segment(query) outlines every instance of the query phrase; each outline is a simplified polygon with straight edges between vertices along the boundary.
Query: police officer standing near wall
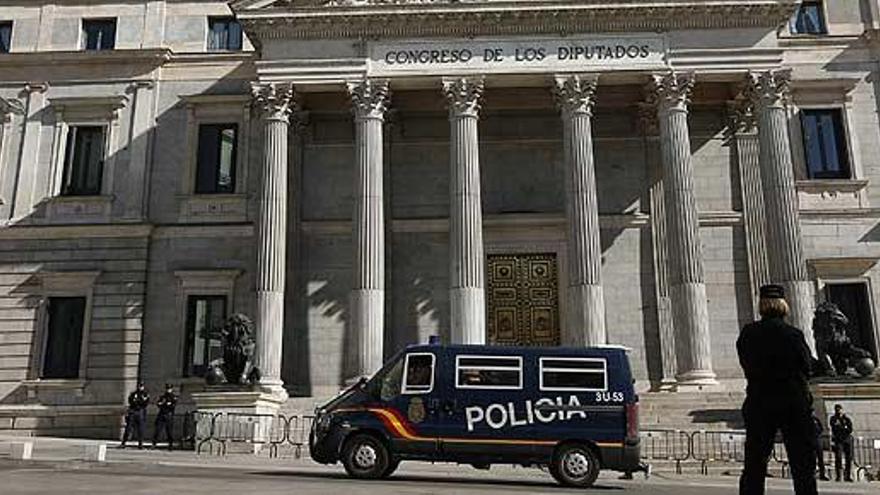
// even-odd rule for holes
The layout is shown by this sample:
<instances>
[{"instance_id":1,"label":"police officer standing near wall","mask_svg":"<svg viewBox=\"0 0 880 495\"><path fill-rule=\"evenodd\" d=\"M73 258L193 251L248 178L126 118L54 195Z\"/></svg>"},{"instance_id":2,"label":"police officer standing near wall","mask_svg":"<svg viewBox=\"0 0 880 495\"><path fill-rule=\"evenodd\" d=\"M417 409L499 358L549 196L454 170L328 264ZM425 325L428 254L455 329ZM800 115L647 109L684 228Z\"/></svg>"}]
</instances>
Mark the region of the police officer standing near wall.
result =
<instances>
[{"instance_id":1,"label":"police officer standing near wall","mask_svg":"<svg viewBox=\"0 0 880 495\"><path fill-rule=\"evenodd\" d=\"M825 481L829 481L824 460L824 446L823 437L824 429L822 420L817 417L814 412L812 418L814 425L816 437L816 461L819 473L819 479Z\"/></svg>"},{"instance_id":2,"label":"police officer standing near wall","mask_svg":"<svg viewBox=\"0 0 880 495\"><path fill-rule=\"evenodd\" d=\"M740 484L740 495L763 495L765 491L765 478L777 431L781 429L790 464L796 495L817 495L815 472L816 433L812 418L812 399L808 386L812 357L802 331L786 323L783 319L789 314L789 306L785 300L783 286L771 285L760 288L759 312L762 320L744 327L737 342L738 356L748 382L743 412L746 426L745 461Z\"/></svg>"},{"instance_id":3,"label":"police officer standing near wall","mask_svg":"<svg viewBox=\"0 0 880 495\"><path fill-rule=\"evenodd\" d=\"M844 461L844 480L852 483L853 427L852 421L844 413L842 405L836 403L835 408L835 413L830 419L830 424L832 440L832 446L835 458L835 465L836 481L841 482L842 456Z\"/></svg>"},{"instance_id":4,"label":"police officer standing near wall","mask_svg":"<svg viewBox=\"0 0 880 495\"><path fill-rule=\"evenodd\" d=\"M136 435L138 442L138 448L142 448L144 431L146 420L146 413L150 398L142 382L139 382L136 389L128 397L128 408L125 423L125 430L120 448L124 448L133 431L136 431Z\"/></svg>"},{"instance_id":5,"label":"police officer standing near wall","mask_svg":"<svg viewBox=\"0 0 880 495\"><path fill-rule=\"evenodd\" d=\"M166 439L168 443L168 450L172 450L173 446L173 425L174 413L178 399L173 392L173 386L170 384L165 384L165 393L158 398L157 403L158 413L155 422L154 433L152 441L154 449L159 439L160 432L164 431Z\"/></svg>"}]
</instances>

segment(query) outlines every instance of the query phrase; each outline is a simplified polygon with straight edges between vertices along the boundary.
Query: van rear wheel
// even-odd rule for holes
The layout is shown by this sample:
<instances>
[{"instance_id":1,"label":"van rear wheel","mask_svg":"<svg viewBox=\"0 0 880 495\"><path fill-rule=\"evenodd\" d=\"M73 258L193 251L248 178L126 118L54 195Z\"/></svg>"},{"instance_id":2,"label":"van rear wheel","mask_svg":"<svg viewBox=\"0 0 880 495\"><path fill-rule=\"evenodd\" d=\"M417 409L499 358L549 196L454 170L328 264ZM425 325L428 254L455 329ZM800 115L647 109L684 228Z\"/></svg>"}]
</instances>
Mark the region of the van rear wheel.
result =
<instances>
[{"instance_id":1,"label":"van rear wheel","mask_svg":"<svg viewBox=\"0 0 880 495\"><path fill-rule=\"evenodd\" d=\"M584 488L592 486L595 482L599 473L599 462L597 456L588 446L581 444L566 444L559 447L549 467L550 473L559 484L566 486Z\"/></svg>"},{"instance_id":2,"label":"van rear wheel","mask_svg":"<svg viewBox=\"0 0 880 495\"><path fill-rule=\"evenodd\" d=\"M389 469L391 462L388 450L380 440L370 434L357 434L346 442L343 449L342 462L345 469L349 476L360 479L380 479L391 474Z\"/></svg>"}]
</instances>

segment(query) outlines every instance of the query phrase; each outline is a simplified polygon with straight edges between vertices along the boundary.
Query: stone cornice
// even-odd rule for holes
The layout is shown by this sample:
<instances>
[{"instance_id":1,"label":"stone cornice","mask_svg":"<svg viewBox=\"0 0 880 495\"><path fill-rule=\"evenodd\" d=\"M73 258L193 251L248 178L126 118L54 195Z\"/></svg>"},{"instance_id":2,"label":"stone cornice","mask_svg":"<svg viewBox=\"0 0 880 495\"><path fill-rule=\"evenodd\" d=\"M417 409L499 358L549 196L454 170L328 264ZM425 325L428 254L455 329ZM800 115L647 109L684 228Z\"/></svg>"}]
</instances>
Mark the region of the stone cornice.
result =
<instances>
[{"instance_id":1,"label":"stone cornice","mask_svg":"<svg viewBox=\"0 0 880 495\"><path fill-rule=\"evenodd\" d=\"M577 2L558 0L534 1L412 1L387 1L295 2L282 0L271 3L247 1L233 2L233 7L252 40L280 38L353 38L423 36L464 36L487 35L562 34L582 32L649 31L701 28L752 27L775 28L787 20L795 8L797 0L588 0Z\"/></svg>"},{"instance_id":2,"label":"stone cornice","mask_svg":"<svg viewBox=\"0 0 880 495\"><path fill-rule=\"evenodd\" d=\"M149 66L156 66L170 60L172 54L171 50L164 48L160 49L128 49L97 51L86 51L82 50L70 51L22 52L4 54L0 55L0 68L5 66L18 67L29 66L86 65L143 64Z\"/></svg>"}]
</instances>

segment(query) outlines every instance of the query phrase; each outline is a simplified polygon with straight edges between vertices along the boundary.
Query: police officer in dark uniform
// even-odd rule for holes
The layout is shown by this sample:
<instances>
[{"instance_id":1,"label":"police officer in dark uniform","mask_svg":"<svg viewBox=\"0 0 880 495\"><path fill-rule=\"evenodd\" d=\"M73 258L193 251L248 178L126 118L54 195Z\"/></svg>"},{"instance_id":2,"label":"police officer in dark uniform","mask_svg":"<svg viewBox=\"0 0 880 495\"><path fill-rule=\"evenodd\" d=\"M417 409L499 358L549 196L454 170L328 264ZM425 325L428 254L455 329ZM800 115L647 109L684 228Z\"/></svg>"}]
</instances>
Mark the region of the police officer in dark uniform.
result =
<instances>
[{"instance_id":1,"label":"police officer in dark uniform","mask_svg":"<svg viewBox=\"0 0 880 495\"><path fill-rule=\"evenodd\" d=\"M825 481L829 481L824 460L824 452L823 437L824 429L822 420L818 418L814 412L812 418L814 425L816 437L816 462L818 467L819 479Z\"/></svg>"},{"instance_id":2,"label":"police officer in dark uniform","mask_svg":"<svg viewBox=\"0 0 880 495\"><path fill-rule=\"evenodd\" d=\"M835 408L835 413L830 419L830 423L832 442L832 448L834 452L836 481L841 482L841 470L843 466L844 480L852 483L853 429L853 425L851 419L844 414L842 405L836 403Z\"/></svg>"},{"instance_id":3,"label":"police officer in dark uniform","mask_svg":"<svg viewBox=\"0 0 880 495\"><path fill-rule=\"evenodd\" d=\"M737 342L739 359L748 382L746 399L742 410L746 425L745 462L740 482L740 495L763 495L765 491L765 478L777 431L781 429L790 464L796 495L817 495L815 468L816 436L812 416L812 398L808 388L812 357L802 332L784 321L790 310L785 300L783 287L775 285L761 287L759 309L761 320L744 327Z\"/></svg>"},{"instance_id":4,"label":"police officer in dark uniform","mask_svg":"<svg viewBox=\"0 0 880 495\"><path fill-rule=\"evenodd\" d=\"M160 432L164 431L166 439L168 443L168 450L172 450L173 446L173 425L174 413L178 399L173 392L173 385L165 384L165 393L158 398L156 404L158 409L158 413L156 418L153 438L152 442L154 449L159 439Z\"/></svg>"},{"instance_id":5,"label":"police officer in dark uniform","mask_svg":"<svg viewBox=\"0 0 880 495\"><path fill-rule=\"evenodd\" d=\"M121 448L125 447L127 442L131 436L134 430L138 441L138 448L142 448L143 440L143 436L146 420L146 413L150 398L142 382L139 382L136 389L128 397L128 408L125 421L125 428Z\"/></svg>"}]
</instances>

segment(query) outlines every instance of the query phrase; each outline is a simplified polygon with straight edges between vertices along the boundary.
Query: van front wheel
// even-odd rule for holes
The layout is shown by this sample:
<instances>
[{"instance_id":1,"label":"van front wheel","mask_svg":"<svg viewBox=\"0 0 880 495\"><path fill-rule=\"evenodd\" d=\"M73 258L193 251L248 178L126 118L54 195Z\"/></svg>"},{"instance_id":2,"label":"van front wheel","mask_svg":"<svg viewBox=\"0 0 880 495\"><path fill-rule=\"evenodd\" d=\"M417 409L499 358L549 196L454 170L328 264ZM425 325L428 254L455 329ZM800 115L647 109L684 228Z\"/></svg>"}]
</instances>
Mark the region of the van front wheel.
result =
<instances>
[{"instance_id":1,"label":"van front wheel","mask_svg":"<svg viewBox=\"0 0 880 495\"><path fill-rule=\"evenodd\" d=\"M599 462L597 456L588 446L580 444L567 444L559 447L549 467L551 474L558 483L565 486L585 488L593 485L599 475Z\"/></svg>"},{"instance_id":2,"label":"van front wheel","mask_svg":"<svg viewBox=\"0 0 880 495\"><path fill-rule=\"evenodd\" d=\"M358 434L347 441L343 450L342 463L347 473L354 478L363 479L379 479L385 477L389 470L390 460L389 452L383 443L374 436L366 434Z\"/></svg>"}]
</instances>

